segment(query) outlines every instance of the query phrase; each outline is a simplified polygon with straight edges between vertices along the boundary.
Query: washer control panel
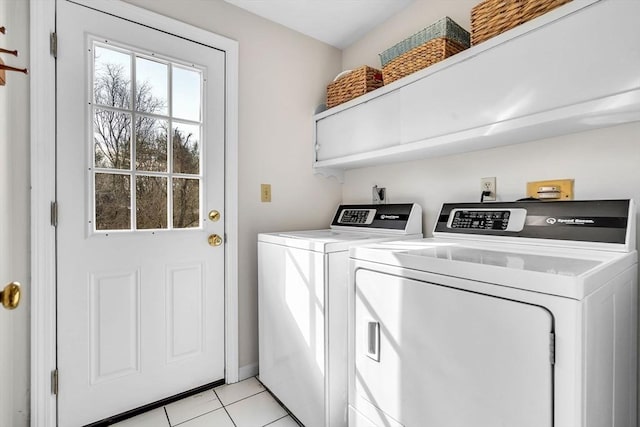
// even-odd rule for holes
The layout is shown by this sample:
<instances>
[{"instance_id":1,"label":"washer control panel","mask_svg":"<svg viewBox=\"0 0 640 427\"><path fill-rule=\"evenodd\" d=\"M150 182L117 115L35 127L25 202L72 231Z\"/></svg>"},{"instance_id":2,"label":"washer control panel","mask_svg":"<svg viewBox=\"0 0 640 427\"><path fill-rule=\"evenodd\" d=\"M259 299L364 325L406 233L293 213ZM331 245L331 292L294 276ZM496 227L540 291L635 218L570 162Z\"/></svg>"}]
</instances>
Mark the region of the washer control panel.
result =
<instances>
[{"instance_id":1,"label":"washer control panel","mask_svg":"<svg viewBox=\"0 0 640 427\"><path fill-rule=\"evenodd\" d=\"M368 225L372 223L376 213L376 209L344 209L340 214L337 222L340 225Z\"/></svg>"},{"instance_id":2,"label":"washer control panel","mask_svg":"<svg viewBox=\"0 0 640 427\"><path fill-rule=\"evenodd\" d=\"M451 229L472 230L516 231L522 230L524 226L526 215L526 210L522 209L453 209L449 215L447 227Z\"/></svg>"},{"instance_id":3,"label":"washer control panel","mask_svg":"<svg viewBox=\"0 0 640 427\"><path fill-rule=\"evenodd\" d=\"M362 204L340 205L330 225L331 229L350 231L362 231L403 234L422 234L422 211L419 205L411 203L405 203L403 204Z\"/></svg>"}]
</instances>

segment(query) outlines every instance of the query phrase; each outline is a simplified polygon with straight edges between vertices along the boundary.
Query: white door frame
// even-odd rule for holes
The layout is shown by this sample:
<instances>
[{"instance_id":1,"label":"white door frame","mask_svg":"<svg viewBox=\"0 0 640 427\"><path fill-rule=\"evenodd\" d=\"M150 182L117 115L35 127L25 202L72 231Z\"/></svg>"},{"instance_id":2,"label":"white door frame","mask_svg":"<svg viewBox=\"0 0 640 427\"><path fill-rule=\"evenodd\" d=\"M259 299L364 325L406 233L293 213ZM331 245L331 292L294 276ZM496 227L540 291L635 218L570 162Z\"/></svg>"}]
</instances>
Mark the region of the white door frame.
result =
<instances>
[{"instance_id":1,"label":"white door frame","mask_svg":"<svg viewBox=\"0 0 640 427\"><path fill-rule=\"evenodd\" d=\"M55 427L57 419L56 398L52 393L51 374L56 367L56 261L55 229L52 225L51 203L56 200L55 139L56 132L55 61L50 52L50 34L55 32L56 1L30 0L30 75L31 171L31 398L31 427ZM225 382L230 383L239 381L238 324L238 173L238 42L181 22L120 1L108 0L74 0L72 1L222 50L226 52L225 67L226 108L225 127L225 209L226 215L225 306Z\"/></svg>"}]
</instances>

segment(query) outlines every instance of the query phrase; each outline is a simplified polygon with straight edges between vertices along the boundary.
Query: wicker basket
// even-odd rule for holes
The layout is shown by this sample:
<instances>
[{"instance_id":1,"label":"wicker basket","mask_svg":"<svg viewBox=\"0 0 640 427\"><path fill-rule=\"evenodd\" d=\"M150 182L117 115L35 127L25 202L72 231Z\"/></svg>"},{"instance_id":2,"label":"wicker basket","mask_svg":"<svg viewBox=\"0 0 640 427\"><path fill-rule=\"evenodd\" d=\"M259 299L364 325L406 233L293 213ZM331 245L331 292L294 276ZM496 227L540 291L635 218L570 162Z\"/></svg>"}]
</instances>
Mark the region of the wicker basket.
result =
<instances>
[{"instance_id":1,"label":"wicker basket","mask_svg":"<svg viewBox=\"0 0 640 427\"><path fill-rule=\"evenodd\" d=\"M475 45L484 41L537 17L572 0L485 0L475 6L471 12L471 44Z\"/></svg>"},{"instance_id":2,"label":"wicker basket","mask_svg":"<svg viewBox=\"0 0 640 427\"><path fill-rule=\"evenodd\" d=\"M327 100L326 102L327 108L330 108L365 94L383 86L382 73L381 71L366 65L353 70L349 73L338 78L327 86Z\"/></svg>"},{"instance_id":3,"label":"wicker basket","mask_svg":"<svg viewBox=\"0 0 640 427\"><path fill-rule=\"evenodd\" d=\"M443 37L429 41L393 59L383 67L383 76L384 84L388 84L392 82L429 66L445 59L468 48L456 42Z\"/></svg>"},{"instance_id":4,"label":"wicker basket","mask_svg":"<svg viewBox=\"0 0 640 427\"><path fill-rule=\"evenodd\" d=\"M465 49L470 46L470 36L468 32L448 17L444 17L410 37L398 43L380 54L380 60L383 67L383 77L386 84L427 67Z\"/></svg>"}]
</instances>

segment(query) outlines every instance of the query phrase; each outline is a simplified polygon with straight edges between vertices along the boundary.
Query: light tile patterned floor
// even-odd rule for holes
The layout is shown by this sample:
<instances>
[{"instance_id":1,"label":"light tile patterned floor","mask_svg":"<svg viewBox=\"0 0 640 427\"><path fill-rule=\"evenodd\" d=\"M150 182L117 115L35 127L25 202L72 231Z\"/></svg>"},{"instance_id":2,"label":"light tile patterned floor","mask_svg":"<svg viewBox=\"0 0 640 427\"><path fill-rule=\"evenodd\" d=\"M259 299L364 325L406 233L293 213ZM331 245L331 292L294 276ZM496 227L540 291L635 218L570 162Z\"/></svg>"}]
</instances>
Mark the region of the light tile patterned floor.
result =
<instances>
[{"instance_id":1,"label":"light tile patterned floor","mask_svg":"<svg viewBox=\"0 0 640 427\"><path fill-rule=\"evenodd\" d=\"M299 425L271 395L257 379L253 377L238 383L221 386L184 399L113 425L119 427L265 427L299 427Z\"/></svg>"}]
</instances>

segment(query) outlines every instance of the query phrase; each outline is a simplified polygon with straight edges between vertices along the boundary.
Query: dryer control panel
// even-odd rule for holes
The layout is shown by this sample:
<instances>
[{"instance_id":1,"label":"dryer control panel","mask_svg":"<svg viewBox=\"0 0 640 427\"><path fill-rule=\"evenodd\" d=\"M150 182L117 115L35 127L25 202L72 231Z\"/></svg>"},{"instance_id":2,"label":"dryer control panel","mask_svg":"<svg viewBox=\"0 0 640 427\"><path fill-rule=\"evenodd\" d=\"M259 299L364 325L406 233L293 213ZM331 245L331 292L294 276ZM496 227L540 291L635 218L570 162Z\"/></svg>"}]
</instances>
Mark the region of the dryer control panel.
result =
<instances>
[{"instance_id":1,"label":"dryer control panel","mask_svg":"<svg viewBox=\"0 0 640 427\"><path fill-rule=\"evenodd\" d=\"M635 248L635 208L632 200L616 200L560 201L553 202L531 201L483 203L464 203L444 204L434 229L434 236L441 235L473 239L504 237L512 239L541 239L548 241L580 242L586 244L614 244L624 249Z\"/></svg>"},{"instance_id":2,"label":"dryer control panel","mask_svg":"<svg viewBox=\"0 0 640 427\"><path fill-rule=\"evenodd\" d=\"M526 216L526 210L522 209L454 209L449 216L447 227L454 229L494 230L507 231L519 231L523 229Z\"/></svg>"}]
</instances>

